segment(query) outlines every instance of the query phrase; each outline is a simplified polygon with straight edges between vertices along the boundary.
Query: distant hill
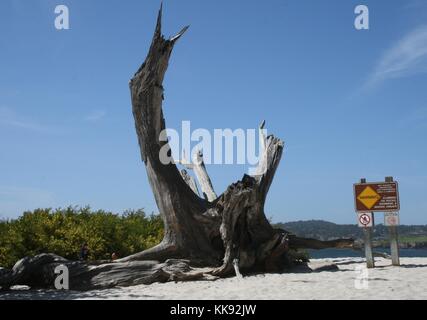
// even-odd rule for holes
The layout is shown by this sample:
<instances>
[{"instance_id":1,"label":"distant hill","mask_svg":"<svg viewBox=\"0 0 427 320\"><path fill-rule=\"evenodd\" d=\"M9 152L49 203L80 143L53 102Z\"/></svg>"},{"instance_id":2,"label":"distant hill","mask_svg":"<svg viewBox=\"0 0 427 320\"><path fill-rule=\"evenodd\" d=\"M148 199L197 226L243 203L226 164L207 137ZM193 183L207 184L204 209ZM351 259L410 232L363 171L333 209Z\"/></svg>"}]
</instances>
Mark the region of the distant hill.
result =
<instances>
[{"instance_id":1,"label":"distant hill","mask_svg":"<svg viewBox=\"0 0 427 320\"><path fill-rule=\"evenodd\" d=\"M363 238L363 230L356 225L350 224L337 224L321 220L310 220L308 221L300 221L274 224L276 227L284 229L297 235L303 237L313 238L321 240L330 240L338 238L348 238L359 239ZM427 225L403 225L399 227L399 235L402 239L406 239L425 238L427 237ZM388 228L381 224L377 224L374 229L374 239L380 240L388 238Z\"/></svg>"}]
</instances>

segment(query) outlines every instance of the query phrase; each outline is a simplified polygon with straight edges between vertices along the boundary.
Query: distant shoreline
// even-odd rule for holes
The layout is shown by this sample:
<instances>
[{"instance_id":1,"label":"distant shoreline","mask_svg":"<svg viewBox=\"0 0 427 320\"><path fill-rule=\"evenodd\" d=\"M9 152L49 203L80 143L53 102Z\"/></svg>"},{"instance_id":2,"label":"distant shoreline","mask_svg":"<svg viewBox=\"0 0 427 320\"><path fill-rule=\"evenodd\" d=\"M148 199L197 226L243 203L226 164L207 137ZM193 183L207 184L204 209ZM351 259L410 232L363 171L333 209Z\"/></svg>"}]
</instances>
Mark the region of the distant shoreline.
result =
<instances>
[{"instance_id":1,"label":"distant shoreline","mask_svg":"<svg viewBox=\"0 0 427 320\"><path fill-rule=\"evenodd\" d=\"M321 240L333 240L341 238L353 238L359 247L363 247L363 230L355 224L337 224L322 220L310 220L308 221L299 221L283 223L278 223L274 224L275 227L280 228L293 233L299 237L310 238ZM401 249L427 249L427 225L402 225L398 227L398 233L399 245ZM382 224L374 225L373 232L373 246L376 248L389 248L389 232L388 228Z\"/></svg>"}]
</instances>

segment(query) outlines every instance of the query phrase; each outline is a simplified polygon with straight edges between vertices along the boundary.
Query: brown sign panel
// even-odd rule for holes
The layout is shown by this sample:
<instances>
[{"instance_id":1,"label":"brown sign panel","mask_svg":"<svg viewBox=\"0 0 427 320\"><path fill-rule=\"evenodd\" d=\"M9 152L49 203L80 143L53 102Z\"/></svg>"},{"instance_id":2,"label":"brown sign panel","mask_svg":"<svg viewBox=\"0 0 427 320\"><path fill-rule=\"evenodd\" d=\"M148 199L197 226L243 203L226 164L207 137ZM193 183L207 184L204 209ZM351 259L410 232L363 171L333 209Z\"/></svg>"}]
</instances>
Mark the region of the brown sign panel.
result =
<instances>
[{"instance_id":1,"label":"brown sign panel","mask_svg":"<svg viewBox=\"0 0 427 320\"><path fill-rule=\"evenodd\" d=\"M379 183L366 183L354 184L355 206L357 212L396 212L400 210L399 196L398 191L398 186L397 182L381 182Z\"/></svg>"}]
</instances>

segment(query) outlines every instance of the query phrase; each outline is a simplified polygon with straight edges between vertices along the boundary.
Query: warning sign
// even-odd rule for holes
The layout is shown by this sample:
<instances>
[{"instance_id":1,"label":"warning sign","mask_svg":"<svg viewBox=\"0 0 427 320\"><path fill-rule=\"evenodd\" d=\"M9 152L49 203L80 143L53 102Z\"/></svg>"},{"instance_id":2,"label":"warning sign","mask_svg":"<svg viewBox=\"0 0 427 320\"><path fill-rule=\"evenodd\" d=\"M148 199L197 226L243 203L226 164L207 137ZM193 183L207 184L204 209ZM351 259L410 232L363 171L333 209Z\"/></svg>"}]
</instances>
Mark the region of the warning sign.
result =
<instances>
[{"instance_id":1,"label":"warning sign","mask_svg":"<svg viewBox=\"0 0 427 320\"><path fill-rule=\"evenodd\" d=\"M373 214L369 212L370 213L358 213L358 223L359 227L365 227L363 228L373 227Z\"/></svg>"},{"instance_id":2,"label":"warning sign","mask_svg":"<svg viewBox=\"0 0 427 320\"><path fill-rule=\"evenodd\" d=\"M367 188L364 188L357 198L366 208L371 209L380 199L381 201L381 196L373 189L369 186L365 187Z\"/></svg>"},{"instance_id":3,"label":"warning sign","mask_svg":"<svg viewBox=\"0 0 427 320\"><path fill-rule=\"evenodd\" d=\"M359 212L396 212L400 210L400 207L398 191L398 186L397 182L383 182L379 183L366 183L354 184L355 203L356 211Z\"/></svg>"}]
</instances>

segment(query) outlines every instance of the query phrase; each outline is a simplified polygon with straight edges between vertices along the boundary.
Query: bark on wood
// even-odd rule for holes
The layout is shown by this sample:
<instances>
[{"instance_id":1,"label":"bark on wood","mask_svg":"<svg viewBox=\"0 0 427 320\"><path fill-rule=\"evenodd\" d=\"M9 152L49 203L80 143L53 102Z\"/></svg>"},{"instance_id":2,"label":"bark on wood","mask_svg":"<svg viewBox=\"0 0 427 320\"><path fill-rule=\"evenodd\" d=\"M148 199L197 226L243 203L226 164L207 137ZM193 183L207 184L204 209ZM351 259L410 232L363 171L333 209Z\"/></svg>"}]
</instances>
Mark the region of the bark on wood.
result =
<instances>
[{"instance_id":1,"label":"bark on wood","mask_svg":"<svg viewBox=\"0 0 427 320\"><path fill-rule=\"evenodd\" d=\"M203 153L200 149L193 157L193 169L195 174L198 179L203 195L206 200L211 202L215 200L217 196L215 192L210 178L207 172L203 157Z\"/></svg>"},{"instance_id":2,"label":"bark on wood","mask_svg":"<svg viewBox=\"0 0 427 320\"><path fill-rule=\"evenodd\" d=\"M141 155L160 214L164 221L165 233L163 241L153 248L112 262L89 263L70 261L52 254L39 255L33 258L28 257L18 262L12 270L0 270L0 287L5 288L18 284L39 287L52 287L56 275L52 271L60 264L66 265L70 271L70 288L76 290L86 290L167 281L183 281L199 279L211 280L217 277L232 275L234 270L239 273L258 271L280 271L289 248L298 247L321 248L349 244L351 241L325 242L297 238L282 230L274 229L267 220L264 211L266 197L283 152L284 143L274 136L262 137L264 147L255 176L244 175L241 180L229 186L225 192L217 198L202 160L194 169L206 199L200 197L189 179L184 179L174 162L164 164L159 157L161 150L170 150L168 142L163 139L165 126L162 105L164 97L163 81L173 48L188 27L169 39L165 39L161 32L161 20L162 10L160 10L152 43L145 61L130 82L133 115ZM265 122L260 125L260 131L264 128Z\"/></svg>"},{"instance_id":3,"label":"bark on wood","mask_svg":"<svg viewBox=\"0 0 427 320\"><path fill-rule=\"evenodd\" d=\"M195 194L200 195L199 192L197 185L195 181L192 176L188 174L188 172L184 169L183 168L180 172L182 177L187 184Z\"/></svg>"},{"instance_id":4,"label":"bark on wood","mask_svg":"<svg viewBox=\"0 0 427 320\"><path fill-rule=\"evenodd\" d=\"M187 170L193 170L197 178L201 188L203 196L206 200L211 202L215 200L217 196L215 192L210 178L207 172L203 157L203 153L200 149L198 152L194 154L192 163L186 159L185 152L184 152L182 160L175 160L175 162L180 164L184 166ZM199 196L198 192L195 193Z\"/></svg>"}]
</instances>

